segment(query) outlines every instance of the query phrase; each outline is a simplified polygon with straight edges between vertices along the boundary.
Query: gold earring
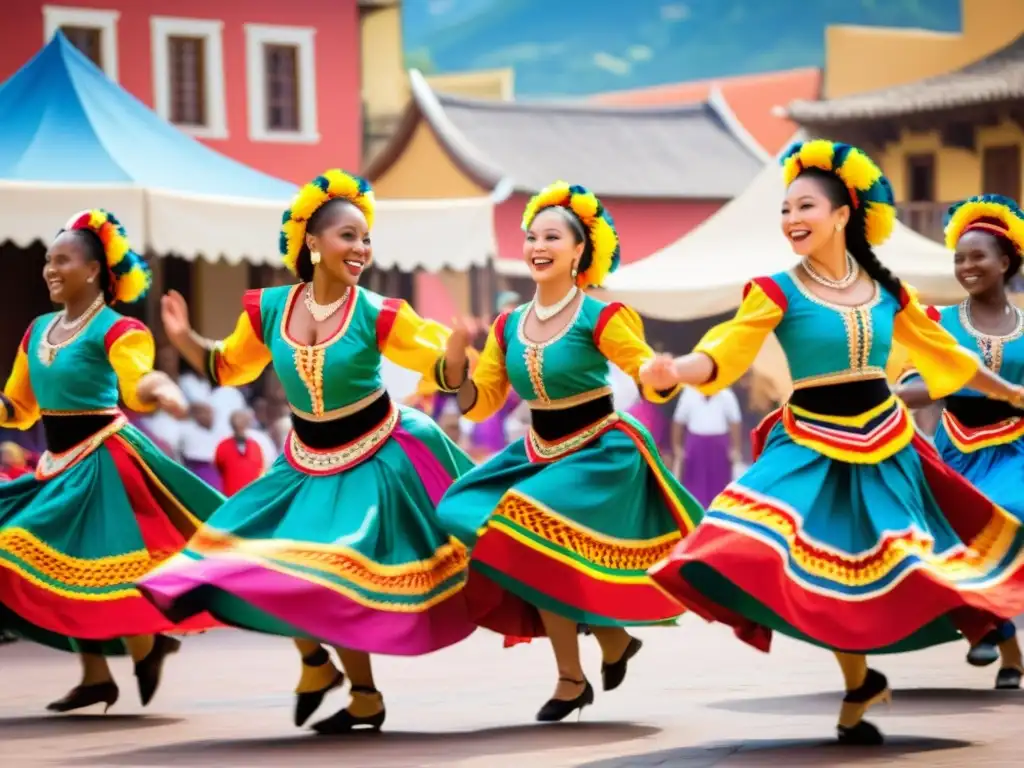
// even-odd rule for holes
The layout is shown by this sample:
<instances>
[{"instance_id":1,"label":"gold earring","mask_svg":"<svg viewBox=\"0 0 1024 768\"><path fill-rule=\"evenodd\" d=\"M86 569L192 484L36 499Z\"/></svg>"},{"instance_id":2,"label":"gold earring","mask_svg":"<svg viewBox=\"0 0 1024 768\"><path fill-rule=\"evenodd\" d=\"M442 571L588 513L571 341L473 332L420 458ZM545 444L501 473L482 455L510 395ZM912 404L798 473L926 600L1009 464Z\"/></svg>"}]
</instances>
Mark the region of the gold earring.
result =
<instances>
[{"instance_id":1,"label":"gold earring","mask_svg":"<svg viewBox=\"0 0 1024 768\"><path fill-rule=\"evenodd\" d=\"M312 264L315 265L319 264L321 260L321 254L317 251L312 251L310 258Z\"/></svg>"},{"instance_id":2,"label":"gold earring","mask_svg":"<svg viewBox=\"0 0 1024 768\"><path fill-rule=\"evenodd\" d=\"M89 283L93 283L95 280L94 276L91 276L87 278L87 282Z\"/></svg>"},{"instance_id":3,"label":"gold earring","mask_svg":"<svg viewBox=\"0 0 1024 768\"><path fill-rule=\"evenodd\" d=\"M574 264L571 271L571 275L574 280L577 278L578 274L578 265Z\"/></svg>"},{"instance_id":4,"label":"gold earring","mask_svg":"<svg viewBox=\"0 0 1024 768\"><path fill-rule=\"evenodd\" d=\"M835 226L835 230L837 233L843 231L845 225L841 223L837 223Z\"/></svg>"}]
</instances>

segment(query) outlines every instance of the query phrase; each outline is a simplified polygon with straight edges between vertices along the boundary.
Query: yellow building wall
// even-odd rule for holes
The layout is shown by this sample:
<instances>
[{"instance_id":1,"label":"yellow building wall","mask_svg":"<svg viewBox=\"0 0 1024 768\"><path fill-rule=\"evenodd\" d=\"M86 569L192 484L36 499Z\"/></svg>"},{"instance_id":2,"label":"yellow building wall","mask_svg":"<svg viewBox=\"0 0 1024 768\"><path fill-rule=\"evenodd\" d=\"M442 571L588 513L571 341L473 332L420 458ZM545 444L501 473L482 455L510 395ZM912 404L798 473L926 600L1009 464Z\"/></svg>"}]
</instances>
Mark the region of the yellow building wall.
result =
<instances>
[{"instance_id":1,"label":"yellow building wall","mask_svg":"<svg viewBox=\"0 0 1024 768\"><path fill-rule=\"evenodd\" d=\"M982 152L985 147L1016 145L1024 147L1024 130L1017 124L1008 121L998 126L977 128L977 151L943 147L937 132L915 133L904 131L899 141L888 145L876 158L891 182L897 201L902 202L907 199L906 159L909 154L934 153L936 168L936 202L950 203L972 195L986 193L983 187ZM1020 173L1024 179L1024 166Z\"/></svg>"},{"instance_id":2,"label":"yellow building wall","mask_svg":"<svg viewBox=\"0 0 1024 768\"><path fill-rule=\"evenodd\" d=\"M401 6L399 4L392 7L363 10L361 17L361 48L362 96L368 117L372 119L400 115L409 99L409 86L404 64Z\"/></svg>"},{"instance_id":3,"label":"yellow building wall","mask_svg":"<svg viewBox=\"0 0 1024 768\"><path fill-rule=\"evenodd\" d=\"M382 174L372 181L376 196L380 199L440 199L485 196L489 191L484 189L462 172L451 160L426 122L420 120L399 158Z\"/></svg>"},{"instance_id":4,"label":"yellow building wall","mask_svg":"<svg viewBox=\"0 0 1024 768\"><path fill-rule=\"evenodd\" d=\"M823 87L825 98L832 99L908 83L959 69L1010 43L1024 31L1024 0L962 0L962 34L937 33L925 31L843 26L830 26L826 31L826 62Z\"/></svg>"},{"instance_id":5,"label":"yellow building wall","mask_svg":"<svg viewBox=\"0 0 1024 768\"><path fill-rule=\"evenodd\" d=\"M507 101L514 97L514 69L507 68L471 72L428 76L425 78L433 91L467 98Z\"/></svg>"}]
</instances>

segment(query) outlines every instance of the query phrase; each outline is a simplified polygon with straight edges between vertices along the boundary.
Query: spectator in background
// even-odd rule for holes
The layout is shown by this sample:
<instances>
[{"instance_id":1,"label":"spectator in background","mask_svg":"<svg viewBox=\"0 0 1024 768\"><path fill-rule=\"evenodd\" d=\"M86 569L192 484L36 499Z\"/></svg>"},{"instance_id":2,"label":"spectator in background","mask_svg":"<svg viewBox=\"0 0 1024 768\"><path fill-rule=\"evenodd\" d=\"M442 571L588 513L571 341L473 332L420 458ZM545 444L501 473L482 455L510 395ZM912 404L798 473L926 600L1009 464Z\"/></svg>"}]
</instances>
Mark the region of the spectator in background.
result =
<instances>
[{"instance_id":1,"label":"spectator in background","mask_svg":"<svg viewBox=\"0 0 1024 768\"><path fill-rule=\"evenodd\" d=\"M478 460L486 458L502 450L509 442L506 430L507 419L521 401L514 390L510 390L503 406L493 415L485 421L463 428L463 432L468 432L465 448ZM503 291L496 299L496 318L504 312L510 312L519 306L522 302L520 295L513 291Z\"/></svg>"},{"instance_id":2,"label":"spectator in background","mask_svg":"<svg viewBox=\"0 0 1024 768\"><path fill-rule=\"evenodd\" d=\"M190 405L190 420L182 424L180 444L180 452L185 466L206 482L218 490L222 490L222 479L214 463L215 454L221 436L214 431L214 411L207 402L195 402Z\"/></svg>"},{"instance_id":3,"label":"spectator in background","mask_svg":"<svg viewBox=\"0 0 1024 768\"><path fill-rule=\"evenodd\" d=\"M260 445L250 434L254 420L247 408L231 413L230 422L232 434L217 445L214 458L214 464L223 482L222 490L227 497L233 495L242 488L260 477L266 468L265 458Z\"/></svg>"},{"instance_id":4,"label":"spectator in background","mask_svg":"<svg viewBox=\"0 0 1024 768\"><path fill-rule=\"evenodd\" d=\"M8 479L13 480L32 472L25 449L10 440L0 444L0 463L3 473Z\"/></svg>"},{"instance_id":5,"label":"spectator in background","mask_svg":"<svg viewBox=\"0 0 1024 768\"><path fill-rule=\"evenodd\" d=\"M732 480L734 466L742 460L741 428L742 418L738 401L733 391L727 388L709 397L690 387L686 387L679 396L672 422L672 445L675 473L698 502L706 508L717 495L721 493Z\"/></svg>"}]
</instances>

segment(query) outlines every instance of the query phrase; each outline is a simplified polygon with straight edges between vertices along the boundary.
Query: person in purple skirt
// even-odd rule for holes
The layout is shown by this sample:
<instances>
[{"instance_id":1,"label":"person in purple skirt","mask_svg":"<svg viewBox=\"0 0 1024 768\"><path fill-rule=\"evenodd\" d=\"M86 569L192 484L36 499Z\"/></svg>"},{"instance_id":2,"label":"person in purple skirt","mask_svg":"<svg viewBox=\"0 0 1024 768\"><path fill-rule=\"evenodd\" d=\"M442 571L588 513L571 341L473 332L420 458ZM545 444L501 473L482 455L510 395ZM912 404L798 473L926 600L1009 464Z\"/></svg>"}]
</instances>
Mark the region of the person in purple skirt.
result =
<instances>
[{"instance_id":1,"label":"person in purple skirt","mask_svg":"<svg viewBox=\"0 0 1024 768\"><path fill-rule=\"evenodd\" d=\"M486 458L504 449L508 443L505 427L506 419L514 411L521 401L514 392L510 392L509 396L504 405L492 416L488 419L475 425L472 432L471 441L472 453L481 458ZM496 302L496 316L500 316L504 312L511 311L523 303L519 294L513 291L504 291L498 295Z\"/></svg>"},{"instance_id":2,"label":"person in purple skirt","mask_svg":"<svg viewBox=\"0 0 1024 768\"><path fill-rule=\"evenodd\" d=\"M742 415L737 397L731 389L727 388L711 396L705 396L695 389L688 387L680 394L672 421L672 439L676 474L691 493L703 507L707 507L716 496L721 493L732 480L733 468L742 459Z\"/></svg>"}]
</instances>

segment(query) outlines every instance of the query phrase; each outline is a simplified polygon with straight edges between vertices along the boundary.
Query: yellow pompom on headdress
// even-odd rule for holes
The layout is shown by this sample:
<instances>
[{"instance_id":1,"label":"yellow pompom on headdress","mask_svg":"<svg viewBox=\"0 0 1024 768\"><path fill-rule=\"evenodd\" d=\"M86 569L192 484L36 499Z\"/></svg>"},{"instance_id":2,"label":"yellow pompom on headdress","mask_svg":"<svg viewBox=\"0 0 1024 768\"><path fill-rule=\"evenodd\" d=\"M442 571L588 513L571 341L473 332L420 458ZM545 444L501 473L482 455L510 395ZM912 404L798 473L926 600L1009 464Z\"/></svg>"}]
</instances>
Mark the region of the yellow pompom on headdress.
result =
<instances>
[{"instance_id":1,"label":"yellow pompom on headdress","mask_svg":"<svg viewBox=\"0 0 1024 768\"><path fill-rule=\"evenodd\" d=\"M955 251L958 242L965 232L972 230L983 230L1004 238L1010 242L1018 254L1024 255L1024 213L1016 202L1007 197L999 195L980 195L970 197L951 206L947 212L944 229L946 247Z\"/></svg>"},{"instance_id":2,"label":"yellow pompom on headdress","mask_svg":"<svg viewBox=\"0 0 1024 768\"><path fill-rule=\"evenodd\" d=\"M364 214L368 226L372 228L375 208L375 198L370 184L367 180L338 169L332 169L325 172L299 190L288 209L283 213L279 250L285 267L295 275L297 260L304 244L308 221L320 207L332 199L343 198L355 205Z\"/></svg>"},{"instance_id":3,"label":"yellow pompom on headdress","mask_svg":"<svg viewBox=\"0 0 1024 768\"><path fill-rule=\"evenodd\" d=\"M148 291L152 280L151 272L148 265L140 254L132 250L124 228L113 214L103 209L93 209L78 213L71 217L61 231L84 230L91 231L97 236L103 247L109 279L108 303L133 303L144 297Z\"/></svg>"},{"instance_id":4,"label":"yellow pompom on headdress","mask_svg":"<svg viewBox=\"0 0 1024 768\"><path fill-rule=\"evenodd\" d=\"M557 181L542 190L530 199L525 209L522 220L522 230L527 231L538 213L546 208L557 207L565 208L578 218L582 224L589 240L591 258L589 264L581 264L576 280L580 287L601 286L607 276L618 268L620 260L620 244L613 220L596 195L580 185L571 185L563 181Z\"/></svg>"},{"instance_id":5,"label":"yellow pompom on headdress","mask_svg":"<svg viewBox=\"0 0 1024 768\"><path fill-rule=\"evenodd\" d=\"M878 166L861 150L850 145L823 139L795 143L783 155L781 160L784 182L788 187L805 169L816 168L834 175L841 180L848 190L855 210L863 212L866 241L873 246L881 245L892 234L896 218L895 202L891 185Z\"/></svg>"}]
</instances>

